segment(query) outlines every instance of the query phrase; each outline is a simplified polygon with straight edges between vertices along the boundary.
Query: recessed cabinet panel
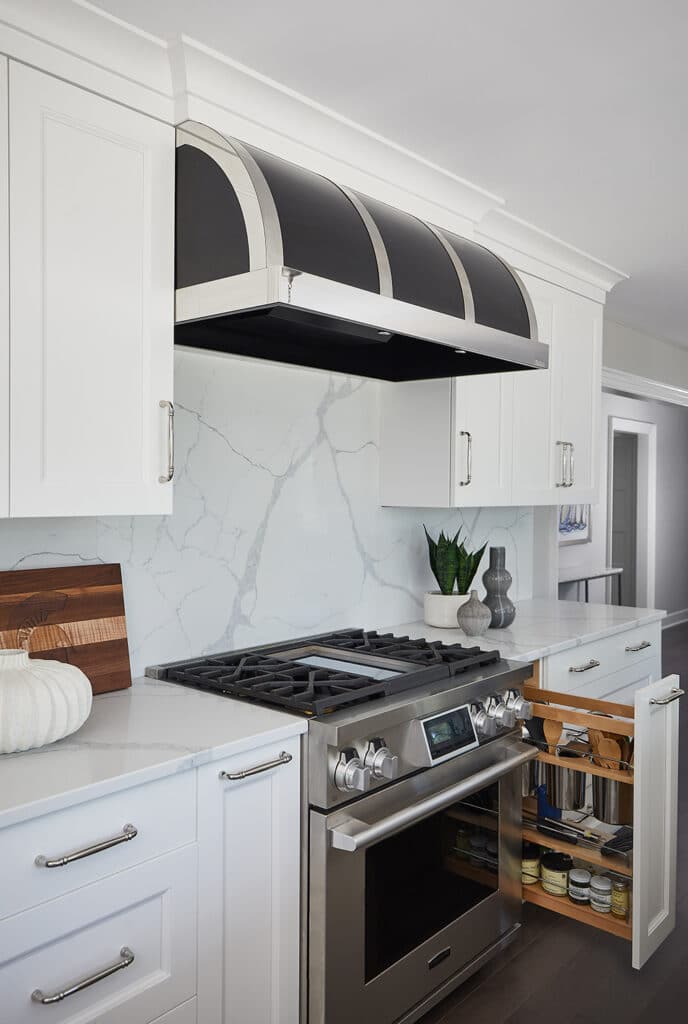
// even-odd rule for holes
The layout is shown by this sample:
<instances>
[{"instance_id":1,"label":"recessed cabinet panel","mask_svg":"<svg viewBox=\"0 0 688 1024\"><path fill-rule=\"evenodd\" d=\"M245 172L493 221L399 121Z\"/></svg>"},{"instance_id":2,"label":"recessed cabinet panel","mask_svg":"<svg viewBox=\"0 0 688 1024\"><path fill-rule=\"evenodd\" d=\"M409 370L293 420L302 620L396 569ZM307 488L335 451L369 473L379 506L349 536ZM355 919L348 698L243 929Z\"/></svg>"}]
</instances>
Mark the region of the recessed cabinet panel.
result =
<instances>
[{"instance_id":1,"label":"recessed cabinet panel","mask_svg":"<svg viewBox=\"0 0 688 1024\"><path fill-rule=\"evenodd\" d=\"M511 428L513 413L513 374L456 378L454 383L455 405L454 456L454 504L458 506L494 506L511 504Z\"/></svg>"},{"instance_id":2,"label":"recessed cabinet panel","mask_svg":"<svg viewBox=\"0 0 688 1024\"><path fill-rule=\"evenodd\" d=\"M6 58L0 56L0 518L9 515L9 356L9 238L8 205L8 95L7 85L8 63Z\"/></svg>"},{"instance_id":3,"label":"recessed cabinet panel","mask_svg":"<svg viewBox=\"0 0 688 1024\"><path fill-rule=\"evenodd\" d=\"M171 485L159 481L168 474L169 446L167 411L159 402L172 399L173 219L174 129L27 67L10 64L11 351L11 447L10 514L17 516L157 513L171 511Z\"/></svg>"}]
</instances>

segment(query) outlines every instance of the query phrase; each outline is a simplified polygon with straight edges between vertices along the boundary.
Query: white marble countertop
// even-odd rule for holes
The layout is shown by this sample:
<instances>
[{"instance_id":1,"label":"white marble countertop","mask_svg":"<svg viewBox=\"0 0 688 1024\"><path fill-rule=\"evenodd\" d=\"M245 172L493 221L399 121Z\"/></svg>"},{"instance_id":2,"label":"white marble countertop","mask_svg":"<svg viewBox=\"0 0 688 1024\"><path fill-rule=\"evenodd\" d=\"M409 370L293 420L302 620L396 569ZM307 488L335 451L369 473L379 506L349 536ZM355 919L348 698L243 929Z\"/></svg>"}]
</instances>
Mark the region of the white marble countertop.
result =
<instances>
[{"instance_id":1,"label":"white marble countertop","mask_svg":"<svg viewBox=\"0 0 688 1024\"><path fill-rule=\"evenodd\" d=\"M498 648L503 658L518 661L533 661L608 636L660 620L666 615L666 611L598 604L540 599L516 602L517 611L514 623L508 629L490 629L483 636L470 640L484 649ZM430 628L422 621L389 625L379 630L450 643L467 643L469 638L459 629Z\"/></svg>"},{"instance_id":2,"label":"white marble countertop","mask_svg":"<svg viewBox=\"0 0 688 1024\"><path fill-rule=\"evenodd\" d=\"M90 718L75 734L48 746L16 754L0 755L0 828L4 826L124 788L195 767L204 763L303 733L307 728L306 719L169 683L140 678L129 689L95 696Z\"/></svg>"}]
</instances>

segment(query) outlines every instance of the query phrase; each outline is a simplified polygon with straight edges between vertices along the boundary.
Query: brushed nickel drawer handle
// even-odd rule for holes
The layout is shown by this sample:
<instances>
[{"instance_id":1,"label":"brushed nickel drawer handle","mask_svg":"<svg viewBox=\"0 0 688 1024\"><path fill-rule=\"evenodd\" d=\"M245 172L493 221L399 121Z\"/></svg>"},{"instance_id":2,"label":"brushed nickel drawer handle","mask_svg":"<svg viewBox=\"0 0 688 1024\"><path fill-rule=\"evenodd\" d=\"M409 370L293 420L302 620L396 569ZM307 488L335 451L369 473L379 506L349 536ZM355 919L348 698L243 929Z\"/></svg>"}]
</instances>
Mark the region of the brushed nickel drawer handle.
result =
<instances>
[{"instance_id":1,"label":"brushed nickel drawer handle","mask_svg":"<svg viewBox=\"0 0 688 1024\"><path fill-rule=\"evenodd\" d=\"M159 476L159 483L163 484L171 482L174 476L175 470L175 441L174 424L175 410L174 405L171 401L165 400L160 400L159 405L161 409L167 409L168 441L168 459L167 474Z\"/></svg>"},{"instance_id":2,"label":"brushed nickel drawer handle","mask_svg":"<svg viewBox=\"0 0 688 1024\"><path fill-rule=\"evenodd\" d=\"M293 758L291 754L283 751L276 759L238 772L230 773L223 771L218 772L221 780L237 781L268 771L272 769L290 763Z\"/></svg>"},{"instance_id":3,"label":"brushed nickel drawer handle","mask_svg":"<svg viewBox=\"0 0 688 1024\"><path fill-rule=\"evenodd\" d=\"M588 671L595 668L600 667L600 661L591 658L588 662L582 665L569 667L569 672L580 673Z\"/></svg>"},{"instance_id":4,"label":"brushed nickel drawer handle","mask_svg":"<svg viewBox=\"0 0 688 1024\"><path fill-rule=\"evenodd\" d=\"M628 653L633 653L641 651L648 648L652 646L651 642L646 640L636 645L630 645L625 647L625 651Z\"/></svg>"},{"instance_id":5,"label":"brushed nickel drawer handle","mask_svg":"<svg viewBox=\"0 0 688 1024\"><path fill-rule=\"evenodd\" d=\"M34 862L38 867L53 868L65 866L73 862L93 855L134 839L138 834L137 828L130 823L123 826L121 834L63 856L55 858L48 858L44 855L37 856Z\"/></svg>"},{"instance_id":6,"label":"brushed nickel drawer handle","mask_svg":"<svg viewBox=\"0 0 688 1024\"><path fill-rule=\"evenodd\" d=\"M681 698L685 692L681 689L673 689L667 697L663 698L651 698L649 703L653 705L665 706Z\"/></svg>"},{"instance_id":7,"label":"brushed nickel drawer handle","mask_svg":"<svg viewBox=\"0 0 688 1024\"><path fill-rule=\"evenodd\" d=\"M466 444L466 476L464 480L459 481L459 486L466 486L471 484L472 480L472 434L468 431L462 430L458 433L467 439Z\"/></svg>"},{"instance_id":8,"label":"brushed nickel drawer handle","mask_svg":"<svg viewBox=\"0 0 688 1024\"><path fill-rule=\"evenodd\" d=\"M79 992L123 969L128 967L135 961L135 955L129 947L123 946L120 951L120 960L96 973L68 987L50 995L45 995L41 989L34 990L31 995L32 1001L43 1005L51 1005Z\"/></svg>"},{"instance_id":9,"label":"brushed nickel drawer handle","mask_svg":"<svg viewBox=\"0 0 688 1024\"><path fill-rule=\"evenodd\" d=\"M569 470L568 481L565 486L570 487L574 487L575 475L574 443L570 442L566 442L569 454Z\"/></svg>"},{"instance_id":10,"label":"brushed nickel drawer handle","mask_svg":"<svg viewBox=\"0 0 688 1024\"><path fill-rule=\"evenodd\" d=\"M556 487L568 487L566 469L566 455L568 442L558 440L555 442L556 446L560 448L560 455L561 459L560 466L560 473L561 477L560 481L555 484Z\"/></svg>"}]
</instances>

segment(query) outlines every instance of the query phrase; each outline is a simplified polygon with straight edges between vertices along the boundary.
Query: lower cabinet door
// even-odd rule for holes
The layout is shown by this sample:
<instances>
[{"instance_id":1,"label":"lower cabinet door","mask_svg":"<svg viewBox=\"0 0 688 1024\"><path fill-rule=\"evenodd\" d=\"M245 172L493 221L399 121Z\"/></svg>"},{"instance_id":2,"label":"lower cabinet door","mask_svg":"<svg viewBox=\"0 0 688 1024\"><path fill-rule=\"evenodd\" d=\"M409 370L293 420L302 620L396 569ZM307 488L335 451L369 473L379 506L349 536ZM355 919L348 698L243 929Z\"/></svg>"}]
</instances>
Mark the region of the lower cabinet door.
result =
<instances>
[{"instance_id":1,"label":"lower cabinet door","mask_svg":"<svg viewBox=\"0 0 688 1024\"><path fill-rule=\"evenodd\" d=\"M161 1017L156 1018L151 1024L197 1024L197 1000L194 998L166 1013Z\"/></svg>"},{"instance_id":2,"label":"lower cabinet door","mask_svg":"<svg viewBox=\"0 0 688 1024\"><path fill-rule=\"evenodd\" d=\"M198 770L199 898L199 943L198 1020L206 1024L299 1024L300 836L300 740L296 738L265 746L206 766ZM260 770L237 779L240 773L256 769Z\"/></svg>"},{"instance_id":3,"label":"lower cabinet door","mask_svg":"<svg viewBox=\"0 0 688 1024\"><path fill-rule=\"evenodd\" d=\"M196 919L197 849L195 844L147 862L5 920L0 925L0 1020L17 1024L147 1024L195 995L196 983Z\"/></svg>"}]
</instances>

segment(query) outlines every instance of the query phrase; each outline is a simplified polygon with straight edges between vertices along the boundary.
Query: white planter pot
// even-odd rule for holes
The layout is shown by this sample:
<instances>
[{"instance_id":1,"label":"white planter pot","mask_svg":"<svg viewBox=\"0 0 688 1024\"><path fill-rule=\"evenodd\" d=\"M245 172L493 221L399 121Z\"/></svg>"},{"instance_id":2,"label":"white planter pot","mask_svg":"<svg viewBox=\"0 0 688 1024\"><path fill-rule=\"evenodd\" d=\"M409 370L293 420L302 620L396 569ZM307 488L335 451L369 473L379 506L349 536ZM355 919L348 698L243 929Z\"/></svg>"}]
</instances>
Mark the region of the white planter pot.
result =
<instances>
[{"instance_id":1,"label":"white planter pot","mask_svg":"<svg viewBox=\"0 0 688 1024\"><path fill-rule=\"evenodd\" d=\"M427 625L442 628L458 628L457 614L460 607L468 601L470 596L456 593L449 595L445 595L438 591L425 592L424 599L424 620Z\"/></svg>"},{"instance_id":2,"label":"white planter pot","mask_svg":"<svg viewBox=\"0 0 688 1024\"><path fill-rule=\"evenodd\" d=\"M0 650L0 753L9 753L42 746L62 738L76 731L87 720L92 704L92 692L88 677L76 666L52 660L30 659L26 650Z\"/></svg>"}]
</instances>

